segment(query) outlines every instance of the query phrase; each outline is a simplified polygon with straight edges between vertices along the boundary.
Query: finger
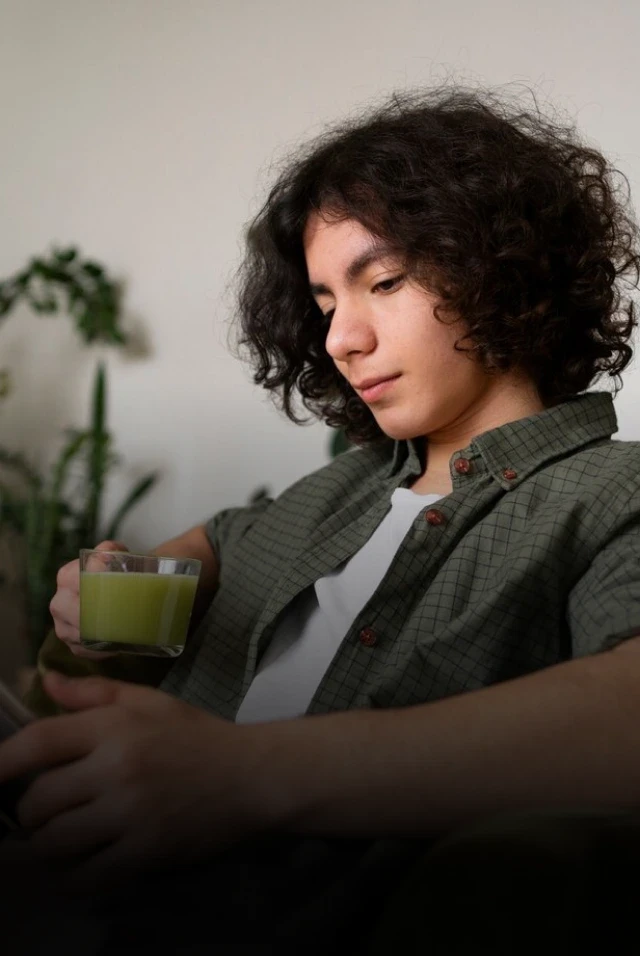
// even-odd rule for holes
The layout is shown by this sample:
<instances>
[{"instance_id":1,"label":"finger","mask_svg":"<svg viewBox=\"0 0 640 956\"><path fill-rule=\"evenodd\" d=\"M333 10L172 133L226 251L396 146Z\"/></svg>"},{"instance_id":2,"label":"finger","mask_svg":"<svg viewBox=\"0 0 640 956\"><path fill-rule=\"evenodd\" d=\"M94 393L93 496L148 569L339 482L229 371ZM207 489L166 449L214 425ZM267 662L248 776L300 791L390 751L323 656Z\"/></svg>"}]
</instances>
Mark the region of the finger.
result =
<instances>
[{"instance_id":1,"label":"finger","mask_svg":"<svg viewBox=\"0 0 640 956\"><path fill-rule=\"evenodd\" d=\"M71 645L80 645L80 633L79 628L69 624L63 625L56 622L55 626L56 632L56 636L64 643Z\"/></svg>"},{"instance_id":2,"label":"finger","mask_svg":"<svg viewBox=\"0 0 640 956\"><path fill-rule=\"evenodd\" d=\"M90 757L40 774L29 787L19 803L17 809L18 819L22 826L30 830L44 826L47 822L59 815L82 805L95 798L100 790L96 776L91 772Z\"/></svg>"},{"instance_id":3,"label":"finger","mask_svg":"<svg viewBox=\"0 0 640 956\"><path fill-rule=\"evenodd\" d=\"M86 549L81 556L83 559L81 563L81 572L97 572L109 570L110 566L113 561L113 553L117 554L123 552L128 552L128 548L121 542L110 540L102 542L93 549Z\"/></svg>"},{"instance_id":4,"label":"finger","mask_svg":"<svg viewBox=\"0 0 640 956\"><path fill-rule=\"evenodd\" d=\"M33 833L30 841L35 852L41 857L48 859L67 859L95 854L118 839L124 827L122 810L115 800L103 797L97 800L93 799L57 815Z\"/></svg>"},{"instance_id":5,"label":"finger","mask_svg":"<svg viewBox=\"0 0 640 956\"><path fill-rule=\"evenodd\" d=\"M0 744L0 783L7 780L20 778L57 764L77 760L91 752L102 738L104 730L100 710L85 714L68 714L35 720Z\"/></svg>"},{"instance_id":6,"label":"finger","mask_svg":"<svg viewBox=\"0 0 640 956\"><path fill-rule=\"evenodd\" d=\"M113 540L105 540L97 545L93 550L107 551L126 552L129 550L126 545L121 542Z\"/></svg>"},{"instance_id":7,"label":"finger","mask_svg":"<svg viewBox=\"0 0 640 956\"><path fill-rule=\"evenodd\" d=\"M147 838L130 834L104 843L102 848L98 849L85 860L77 863L67 884L71 892L83 894L122 888L123 880L131 881L142 874L156 868L158 864L166 863L166 851L151 850Z\"/></svg>"},{"instance_id":8,"label":"finger","mask_svg":"<svg viewBox=\"0 0 640 956\"><path fill-rule=\"evenodd\" d=\"M79 591L79 576L80 572L79 565L79 560L76 559L62 566L58 571L56 579L57 589L63 591L68 590L77 594Z\"/></svg>"},{"instance_id":9,"label":"finger","mask_svg":"<svg viewBox=\"0 0 640 956\"><path fill-rule=\"evenodd\" d=\"M59 624L65 627L72 626L77 629L79 622L80 605L79 602L79 592L68 587L64 589L58 588L50 602L49 607L50 612L56 623L57 631Z\"/></svg>"},{"instance_id":10,"label":"finger","mask_svg":"<svg viewBox=\"0 0 640 956\"><path fill-rule=\"evenodd\" d=\"M71 678L52 670L44 674L43 683L45 690L51 698L68 709L77 710L108 706L115 703L119 700L126 685L122 682L98 676Z\"/></svg>"},{"instance_id":11,"label":"finger","mask_svg":"<svg viewBox=\"0 0 640 956\"><path fill-rule=\"evenodd\" d=\"M83 710L102 708L115 704L123 704L136 711L154 709L159 705L166 706L168 702L175 707L177 703L170 696L152 688L100 676L78 677L67 677L55 671L48 671L43 678L44 687L49 696L68 710Z\"/></svg>"}]
</instances>

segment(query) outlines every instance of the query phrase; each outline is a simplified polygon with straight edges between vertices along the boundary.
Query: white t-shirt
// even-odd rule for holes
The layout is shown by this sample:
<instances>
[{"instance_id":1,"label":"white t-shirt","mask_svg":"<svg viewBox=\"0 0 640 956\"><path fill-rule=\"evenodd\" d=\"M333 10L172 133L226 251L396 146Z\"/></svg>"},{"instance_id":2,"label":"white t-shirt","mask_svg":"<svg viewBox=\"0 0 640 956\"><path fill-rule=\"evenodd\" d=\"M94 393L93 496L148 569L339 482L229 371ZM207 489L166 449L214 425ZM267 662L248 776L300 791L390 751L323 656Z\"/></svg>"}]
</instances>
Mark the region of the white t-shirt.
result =
<instances>
[{"instance_id":1,"label":"white t-shirt","mask_svg":"<svg viewBox=\"0 0 640 956\"><path fill-rule=\"evenodd\" d=\"M370 599L389 568L393 558L418 514L443 496L437 495L418 495L409 489L399 488L392 493L391 509L365 544L352 558L334 572L318 580L313 587L305 590L290 606L279 623L236 716L236 723L248 723L296 717L305 713L322 678L353 621Z\"/></svg>"}]
</instances>

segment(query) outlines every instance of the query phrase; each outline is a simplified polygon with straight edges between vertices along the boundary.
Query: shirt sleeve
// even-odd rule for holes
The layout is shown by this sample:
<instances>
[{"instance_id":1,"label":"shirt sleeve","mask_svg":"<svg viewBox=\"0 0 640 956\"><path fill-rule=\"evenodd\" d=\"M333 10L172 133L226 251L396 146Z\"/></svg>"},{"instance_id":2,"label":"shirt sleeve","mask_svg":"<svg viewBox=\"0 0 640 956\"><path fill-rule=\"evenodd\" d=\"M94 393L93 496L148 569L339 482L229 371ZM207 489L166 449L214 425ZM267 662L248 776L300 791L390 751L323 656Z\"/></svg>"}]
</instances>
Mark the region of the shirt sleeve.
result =
<instances>
[{"instance_id":1,"label":"shirt sleeve","mask_svg":"<svg viewBox=\"0 0 640 956\"><path fill-rule=\"evenodd\" d=\"M640 633L640 521L617 535L598 554L570 594L567 614L572 637L573 657L584 656L612 648L626 639Z\"/></svg>"},{"instance_id":2,"label":"shirt sleeve","mask_svg":"<svg viewBox=\"0 0 640 956\"><path fill-rule=\"evenodd\" d=\"M221 565L224 565L225 558L235 547L255 522L267 509L272 502L271 497L265 496L244 507L229 508L219 512L208 521L205 526L205 533Z\"/></svg>"}]
</instances>

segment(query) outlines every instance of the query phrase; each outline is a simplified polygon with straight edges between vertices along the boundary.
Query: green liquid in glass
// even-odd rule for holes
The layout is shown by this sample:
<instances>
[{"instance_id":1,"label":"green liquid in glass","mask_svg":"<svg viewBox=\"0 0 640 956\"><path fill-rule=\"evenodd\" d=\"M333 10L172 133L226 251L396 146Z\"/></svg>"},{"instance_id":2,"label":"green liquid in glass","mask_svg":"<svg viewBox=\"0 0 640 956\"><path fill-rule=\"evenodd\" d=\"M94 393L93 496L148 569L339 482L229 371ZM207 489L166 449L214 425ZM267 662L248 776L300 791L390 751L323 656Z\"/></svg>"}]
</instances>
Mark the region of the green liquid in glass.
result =
<instances>
[{"instance_id":1,"label":"green liquid in glass","mask_svg":"<svg viewBox=\"0 0 640 956\"><path fill-rule=\"evenodd\" d=\"M156 656L176 656L184 648L198 580L196 575L150 573L146 572L85 572L80 573L80 631L82 644L94 649L128 651Z\"/></svg>"}]
</instances>

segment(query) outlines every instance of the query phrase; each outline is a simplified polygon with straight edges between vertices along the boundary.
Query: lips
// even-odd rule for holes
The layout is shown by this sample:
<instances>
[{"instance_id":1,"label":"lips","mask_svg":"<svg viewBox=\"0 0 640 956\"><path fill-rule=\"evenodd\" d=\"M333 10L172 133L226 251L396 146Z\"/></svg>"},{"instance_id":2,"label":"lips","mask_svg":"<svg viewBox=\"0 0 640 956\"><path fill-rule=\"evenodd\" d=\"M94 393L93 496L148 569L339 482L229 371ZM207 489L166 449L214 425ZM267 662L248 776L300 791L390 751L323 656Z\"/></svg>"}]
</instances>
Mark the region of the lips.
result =
<instances>
[{"instance_id":1,"label":"lips","mask_svg":"<svg viewBox=\"0 0 640 956\"><path fill-rule=\"evenodd\" d=\"M387 376L385 377L380 377L367 379L358 384L352 383L353 388L359 391L365 391L383 382L389 381L399 376Z\"/></svg>"},{"instance_id":2,"label":"lips","mask_svg":"<svg viewBox=\"0 0 640 956\"><path fill-rule=\"evenodd\" d=\"M359 392L362 398L366 402L370 402L375 400L388 390L400 376L395 374L394 376L370 378L364 380L358 384L352 383L355 390Z\"/></svg>"}]
</instances>

